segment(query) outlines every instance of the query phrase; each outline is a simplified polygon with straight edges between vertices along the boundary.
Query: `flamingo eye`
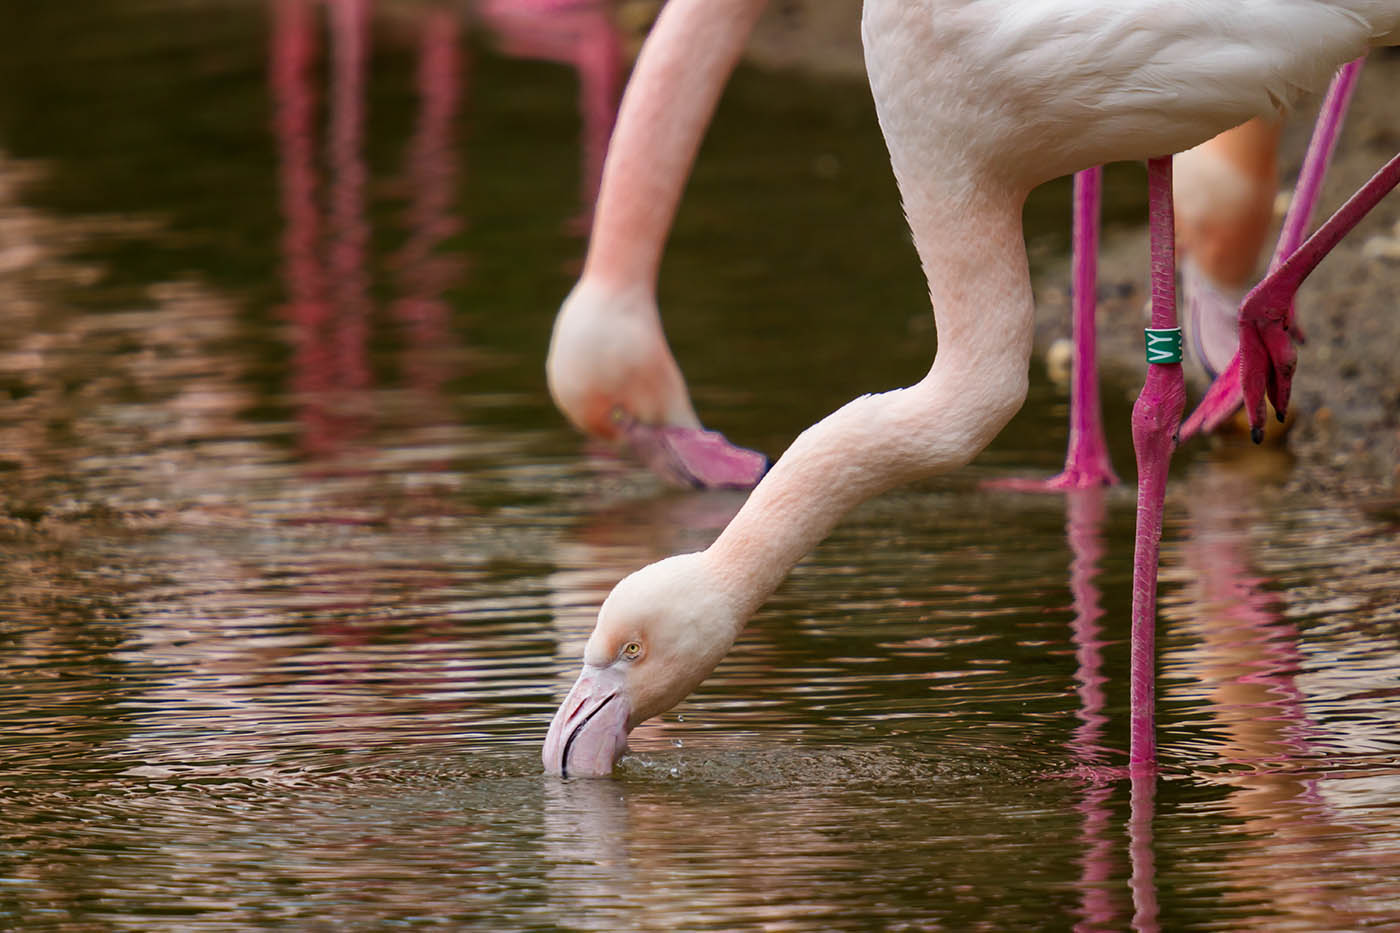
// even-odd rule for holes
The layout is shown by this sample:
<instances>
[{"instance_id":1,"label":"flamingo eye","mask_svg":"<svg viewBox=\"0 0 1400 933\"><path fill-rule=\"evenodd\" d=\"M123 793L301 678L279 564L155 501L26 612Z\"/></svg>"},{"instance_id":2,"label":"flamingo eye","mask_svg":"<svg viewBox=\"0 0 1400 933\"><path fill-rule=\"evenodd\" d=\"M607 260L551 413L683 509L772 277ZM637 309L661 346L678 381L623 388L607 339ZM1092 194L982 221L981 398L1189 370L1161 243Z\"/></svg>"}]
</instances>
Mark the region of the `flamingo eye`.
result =
<instances>
[{"instance_id":1,"label":"flamingo eye","mask_svg":"<svg viewBox=\"0 0 1400 933\"><path fill-rule=\"evenodd\" d=\"M621 653L623 658L630 660L636 660L641 654L642 650L642 646L640 642L634 640L629 642L624 645Z\"/></svg>"}]
</instances>

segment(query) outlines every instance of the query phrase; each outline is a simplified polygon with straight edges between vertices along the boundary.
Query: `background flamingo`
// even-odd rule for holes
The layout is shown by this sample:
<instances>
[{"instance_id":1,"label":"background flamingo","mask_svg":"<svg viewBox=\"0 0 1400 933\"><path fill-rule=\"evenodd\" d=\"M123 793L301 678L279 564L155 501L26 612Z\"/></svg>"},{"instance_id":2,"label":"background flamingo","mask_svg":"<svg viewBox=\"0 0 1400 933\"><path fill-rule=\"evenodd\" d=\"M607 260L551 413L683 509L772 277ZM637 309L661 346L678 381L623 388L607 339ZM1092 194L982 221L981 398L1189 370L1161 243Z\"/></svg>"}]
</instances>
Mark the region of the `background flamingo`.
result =
<instances>
[{"instance_id":1,"label":"background flamingo","mask_svg":"<svg viewBox=\"0 0 1400 933\"><path fill-rule=\"evenodd\" d=\"M728 444L719 436L704 431L662 330L655 292L662 249L703 134L726 81L766 0L684 0L666 4L644 46L622 101L604 170L589 248L581 278L563 304L555 321L546 368L551 396L570 421L590 436L627 441L662 472L701 485L752 487L768 466L765 457Z\"/></svg>"},{"instance_id":2,"label":"background flamingo","mask_svg":"<svg viewBox=\"0 0 1400 933\"><path fill-rule=\"evenodd\" d=\"M1176 224L1186 331L1192 354L1212 380L1227 367L1237 349L1237 308L1255 281L1259 255L1273 221L1278 182L1277 150L1283 123L1277 119L1259 117L1249 121L1175 157L1173 169Z\"/></svg>"},{"instance_id":3,"label":"background flamingo","mask_svg":"<svg viewBox=\"0 0 1400 933\"><path fill-rule=\"evenodd\" d=\"M606 774L623 749L629 728L683 699L727 653L741 627L792 567L853 505L887 488L964 465L1001 429L1024 400L1032 338L1032 297L1021 222L1021 207L1029 190L1049 179L1112 159L1149 157L1186 148L1256 114L1271 112L1298 89L1320 89L1334 70L1373 44L1396 42L1400 6L1378 2L1190 5L1149 2L1121 6L1013 3L996 6L947 0L868 0L862 17L867 63L881 126L935 309L939 349L927 377L907 388L856 399L800 435L708 550L669 558L626 577L605 601L584 654L584 671L554 718L543 750L546 768L557 773ZM1185 398L1180 363L1153 365L1133 416L1139 467L1139 532L1134 587L1132 760L1138 775L1155 767L1151 722L1156 553L1167 462ZM1176 324L1169 157L1149 160L1149 196L1152 207L1154 328ZM1349 221L1380 196L1387 174L1280 269L1290 274L1254 290L1269 300L1246 312L1266 350L1278 351L1278 299Z\"/></svg>"}]
</instances>

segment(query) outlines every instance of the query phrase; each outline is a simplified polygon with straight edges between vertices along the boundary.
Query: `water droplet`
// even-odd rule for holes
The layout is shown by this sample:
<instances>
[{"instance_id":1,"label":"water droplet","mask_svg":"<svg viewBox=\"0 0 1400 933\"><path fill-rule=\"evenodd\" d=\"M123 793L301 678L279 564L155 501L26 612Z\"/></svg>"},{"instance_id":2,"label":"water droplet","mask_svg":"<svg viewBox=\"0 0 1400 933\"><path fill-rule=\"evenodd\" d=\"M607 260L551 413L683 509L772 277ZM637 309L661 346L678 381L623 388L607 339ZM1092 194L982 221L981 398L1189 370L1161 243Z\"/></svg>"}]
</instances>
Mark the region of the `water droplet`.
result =
<instances>
[{"instance_id":1,"label":"water droplet","mask_svg":"<svg viewBox=\"0 0 1400 933\"><path fill-rule=\"evenodd\" d=\"M684 722L685 720L683 714L677 714L676 719L677 722Z\"/></svg>"},{"instance_id":2,"label":"water droplet","mask_svg":"<svg viewBox=\"0 0 1400 933\"><path fill-rule=\"evenodd\" d=\"M673 746L678 748L683 747L683 739L677 738L672 741Z\"/></svg>"},{"instance_id":3,"label":"water droplet","mask_svg":"<svg viewBox=\"0 0 1400 933\"><path fill-rule=\"evenodd\" d=\"M679 769L675 767L670 768L670 775L674 777L679 777Z\"/></svg>"}]
</instances>

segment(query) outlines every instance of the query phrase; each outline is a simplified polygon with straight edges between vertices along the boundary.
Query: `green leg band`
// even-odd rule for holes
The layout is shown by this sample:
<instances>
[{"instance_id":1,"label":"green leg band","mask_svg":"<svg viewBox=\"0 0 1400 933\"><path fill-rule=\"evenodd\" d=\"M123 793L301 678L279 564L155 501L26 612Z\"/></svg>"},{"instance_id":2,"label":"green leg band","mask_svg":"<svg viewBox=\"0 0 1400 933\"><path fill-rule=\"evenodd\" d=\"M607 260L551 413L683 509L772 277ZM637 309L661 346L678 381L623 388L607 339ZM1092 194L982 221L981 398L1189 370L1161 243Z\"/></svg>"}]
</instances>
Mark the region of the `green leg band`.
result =
<instances>
[{"instance_id":1,"label":"green leg band","mask_svg":"<svg viewBox=\"0 0 1400 933\"><path fill-rule=\"evenodd\" d=\"M1146 361L1150 364L1164 364L1181 363L1183 359L1183 343L1181 327L1163 329L1146 328Z\"/></svg>"}]
</instances>

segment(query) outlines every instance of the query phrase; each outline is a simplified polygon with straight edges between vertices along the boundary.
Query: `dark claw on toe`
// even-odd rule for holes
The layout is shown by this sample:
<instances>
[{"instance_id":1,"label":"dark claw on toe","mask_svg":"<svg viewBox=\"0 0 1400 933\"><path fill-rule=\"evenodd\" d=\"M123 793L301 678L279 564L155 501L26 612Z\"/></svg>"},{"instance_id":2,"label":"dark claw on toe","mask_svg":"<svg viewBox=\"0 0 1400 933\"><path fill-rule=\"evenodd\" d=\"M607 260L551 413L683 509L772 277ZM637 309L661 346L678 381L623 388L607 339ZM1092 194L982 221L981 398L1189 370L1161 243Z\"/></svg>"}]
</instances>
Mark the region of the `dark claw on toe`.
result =
<instances>
[{"instance_id":1,"label":"dark claw on toe","mask_svg":"<svg viewBox=\"0 0 1400 933\"><path fill-rule=\"evenodd\" d=\"M1261 427L1251 427L1250 434L1252 440L1254 444L1259 445L1263 443L1264 433Z\"/></svg>"}]
</instances>

